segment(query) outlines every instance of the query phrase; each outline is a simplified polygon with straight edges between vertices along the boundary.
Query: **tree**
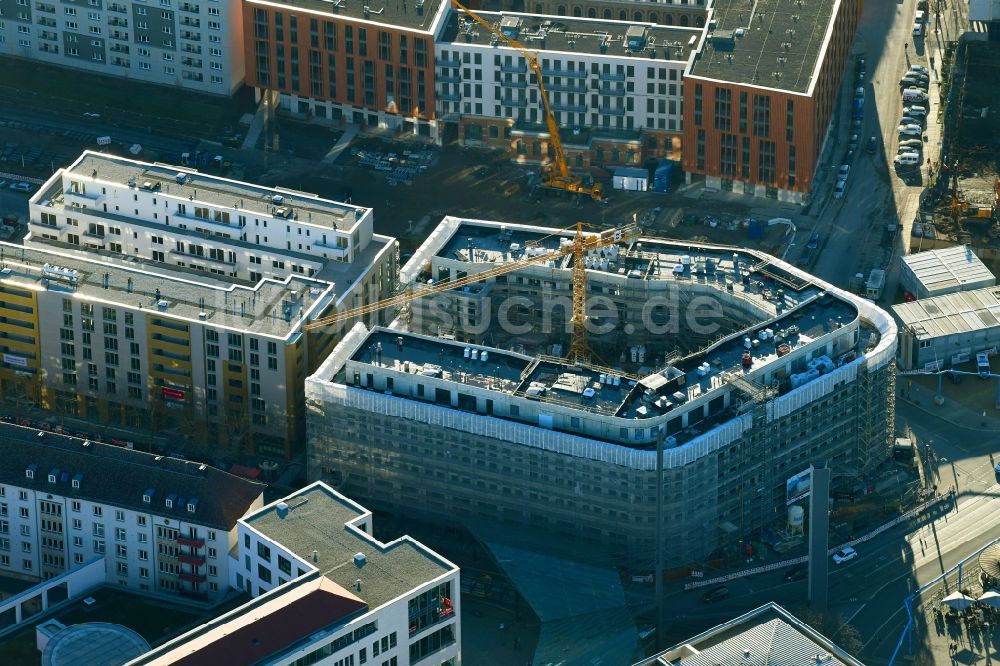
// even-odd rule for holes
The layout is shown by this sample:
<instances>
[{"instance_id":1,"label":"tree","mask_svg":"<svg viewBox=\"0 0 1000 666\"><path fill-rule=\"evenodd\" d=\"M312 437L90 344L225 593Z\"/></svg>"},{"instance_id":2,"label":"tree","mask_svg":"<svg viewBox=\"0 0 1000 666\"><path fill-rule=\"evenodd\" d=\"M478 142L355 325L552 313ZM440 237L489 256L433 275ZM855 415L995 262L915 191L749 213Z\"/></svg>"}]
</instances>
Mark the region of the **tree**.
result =
<instances>
[{"instance_id":1,"label":"tree","mask_svg":"<svg viewBox=\"0 0 1000 666\"><path fill-rule=\"evenodd\" d=\"M842 614L822 613L810 608L803 608L795 612L796 617L824 635L844 650L853 656L858 657L864 648L860 633L855 626L847 622Z\"/></svg>"}]
</instances>

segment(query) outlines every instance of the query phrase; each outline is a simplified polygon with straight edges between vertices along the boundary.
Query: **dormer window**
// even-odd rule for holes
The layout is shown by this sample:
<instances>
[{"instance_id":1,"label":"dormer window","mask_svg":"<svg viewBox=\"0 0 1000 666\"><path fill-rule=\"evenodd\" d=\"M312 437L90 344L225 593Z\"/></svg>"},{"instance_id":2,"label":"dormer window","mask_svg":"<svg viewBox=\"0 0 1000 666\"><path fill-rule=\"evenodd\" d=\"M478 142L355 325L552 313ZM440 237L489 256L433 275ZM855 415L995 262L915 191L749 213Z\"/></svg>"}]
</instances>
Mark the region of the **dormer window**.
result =
<instances>
[{"instance_id":1,"label":"dormer window","mask_svg":"<svg viewBox=\"0 0 1000 666\"><path fill-rule=\"evenodd\" d=\"M27 479L34 479L35 472L38 465L32 464L26 468L25 474Z\"/></svg>"},{"instance_id":2,"label":"dormer window","mask_svg":"<svg viewBox=\"0 0 1000 666\"><path fill-rule=\"evenodd\" d=\"M151 496L148 494L144 494L143 497L143 502L149 504L147 503L151 503Z\"/></svg>"},{"instance_id":3,"label":"dormer window","mask_svg":"<svg viewBox=\"0 0 1000 666\"><path fill-rule=\"evenodd\" d=\"M72 486L75 490L80 488L80 480L75 478L72 481Z\"/></svg>"},{"instance_id":4,"label":"dormer window","mask_svg":"<svg viewBox=\"0 0 1000 666\"><path fill-rule=\"evenodd\" d=\"M197 508L198 503L198 499L192 499L187 502L187 511L190 513L195 513Z\"/></svg>"},{"instance_id":5,"label":"dormer window","mask_svg":"<svg viewBox=\"0 0 1000 666\"><path fill-rule=\"evenodd\" d=\"M48 482L53 484L56 483L56 479L57 479L56 475L52 474L48 474Z\"/></svg>"},{"instance_id":6,"label":"dormer window","mask_svg":"<svg viewBox=\"0 0 1000 666\"><path fill-rule=\"evenodd\" d=\"M166 502L166 508L173 508L173 499L167 497Z\"/></svg>"},{"instance_id":7,"label":"dormer window","mask_svg":"<svg viewBox=\"0 0 1000 666\"><path fill-rule=\"evenodd\" d=\"M155 492L153 488L149 488L144 491L142 499L145 504L150 504L152 500L154 493Z\"/></svg>"}]
</instances>

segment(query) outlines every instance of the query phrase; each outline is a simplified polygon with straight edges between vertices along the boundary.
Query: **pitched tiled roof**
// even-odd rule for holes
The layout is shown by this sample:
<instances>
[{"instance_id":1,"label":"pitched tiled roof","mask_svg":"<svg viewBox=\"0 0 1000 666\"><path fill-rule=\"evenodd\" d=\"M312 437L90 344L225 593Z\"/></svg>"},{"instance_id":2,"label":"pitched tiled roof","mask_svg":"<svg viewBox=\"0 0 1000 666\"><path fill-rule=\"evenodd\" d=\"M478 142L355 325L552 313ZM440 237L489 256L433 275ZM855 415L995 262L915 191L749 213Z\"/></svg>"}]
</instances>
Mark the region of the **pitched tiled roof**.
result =
<instances>
[{"instance_id":1,"label":"pitched tiled roof","mask_svg":"<svg viewBox=\"0 0 1000 666\"><path fill-rule=\"evenodd\" d=\"M232 529L263 492L265 486L198 463L149 454L121 447L93 442L9 424L0 424L0 483L154 514L227 530ZM173 496L172 508L166 508L166 498ZM33 469L33 478L27 478L26 470ZM79 480L79 488L73 488L73 480ZM194 513L188 510L189 503L194 505ZM150 502L144 502L144 495L150 495ZM54 472L55 482L48 480Z\"/></svg>"}]
</instances>

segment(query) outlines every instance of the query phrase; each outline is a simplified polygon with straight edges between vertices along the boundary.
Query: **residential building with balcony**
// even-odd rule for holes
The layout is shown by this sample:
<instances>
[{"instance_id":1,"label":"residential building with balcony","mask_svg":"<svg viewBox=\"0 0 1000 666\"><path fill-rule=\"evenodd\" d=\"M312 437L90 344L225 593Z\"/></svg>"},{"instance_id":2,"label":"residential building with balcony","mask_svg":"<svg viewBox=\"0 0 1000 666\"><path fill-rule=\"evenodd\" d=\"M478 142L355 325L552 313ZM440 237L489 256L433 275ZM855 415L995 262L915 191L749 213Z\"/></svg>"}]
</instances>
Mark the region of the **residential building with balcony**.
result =
<instances>
[{"instance_id":1,"label":"residential building with balcony","mask_svg":"<svg viewBox=\"0 0 1000 666\"><path fill-rule=\"evenodd\" d=\"M231 550L237 544L236 520L263 507L263 485L225 473L209 466L7 424L0 424L0 573L30 580L46 580L98 558L104 559L106 582L146 594L215 604L229 593Z\"/></svg>"},{"instance_id":2,"label":"residential building with balcony","mask_svg":"<svg viewBox=\"0 0 1000 666\"><path fill-rule=\"evenodd\" d=\"M895 323L889 314L774 257L751 250L641 238L625 244L609 244L586 255L589 339L595 363L566 361L572 290L572 253L425 298L391 328L354 326L306 383L308 478L327 481L379 509L423 516L428 520L496 523L601 546L619 560L648 565L655 551L658 441L664 446L662 543L671 566L694 562L771 524L787 507L786 483L814 461L829 461L838 483L853 487L858 478L870 478L888 455L893 426ZM546 228L447 217L403 269L403 282L416 286L468 276L557 251L569 242Z\"/></svg>"},{"instance_id":3,"label":"residential building with balcony","mask_svg":"<svg viewBox=\"0 0 1000 666\"><path fill-rule=\"evenodd\" d=\"M480 12L480 16L510 38L517 39L535 52L541 66L544 84L571 169L610 165L644 165L649 158L680 158L682 79L702 31L695 28L666 27L649 24L525 14ZM452 11L435 48L436 79L439 120L445 140L452 135L463 145L497 147L509 150L513 161L530 164L548 163L554 155L537 80L524 56L460 12Z\"/></svg>"},{"instance_id":4,"label":"residential building with balcony","mask_svg":"<svg viewBox=\"0 0 1000 666\"><path fill-rule=\"evenodd\" d=\"M336 124L348 123L437 139L437 128L434 72L434 41L450 5L444 0L420 0L386 3L377 7L348 1L300 0L280 4L261 0L245 0L242 31L245 35L246 83L254 88L259 99L269 94L281 108L295 115L326 120Z\"/></svg>"},{"instance_id":5,"label":"residential building with balcony","mask_svg":"<svg viewBox=\"0 0 1000 666\"><path fill-rule=\"evenodd\" d=\"M0 359L0 388L5 399L19 408L33 406L114 426L177 434L200 446L286 459L301 447L304 430L303 383L314 358L324 358L338 337L339 328L306 335L303 324L330 311L338 302L352 306L367 301L365 288L337 291L340 281L362 285L363 270L342 274L335 282L293 274L246 283L197 271L184 272L164 264L62 250L40 245L19 246L5 243L1 245L0 294Z\"/></svg>"},{"instance_id":6,"label":"residential building with balcony","mask_svg":"<svg viewBox=\"0 0 1000 666\"><path fill-rule=\"evenodd\" d=\"M242 85L244 78L242 3L238 0L110 0L106 2L75 0L1 0L0 5L0 54L86 70L101 74L172 86L194 91L229 96Z\"/></svg>"},{"instance_id":7,"label":"residential building with balcony","mask_svg":"<svg viewBox=\"0 0 1000 666\"><path fill-rule=\"evenodd\" d=\"M825 0L787 3L782 0L762 0L749 7L735 0L712 0L709 10L709 28L684 78L683 168L688 178L702 177L706 187L799 203L808 203L847 60L862 10L861 0Z\"/></svg>"},{"instance_id":8,"label":"residential building with balcony","mask_svg":"<svg viewBox=\"0 0 1000 666\"><path fill-rule=\"evenodd\" d=\"M318 482L250 514L240 522L238 542L230 557L231 584L254 597L250 602L155 649L129 664L133 666L196 666L223 663L264 663L286 666L302 664L344 665L379 664L386 666L458 666L461 662L461 642L459 570L456 566L407 535L386 543L373 537L372 513L324 484Z\"/></svg>"},{"instance_id":9,"label":"residential building with balcony","mask_svg":"<svg viewBox=\"0 0 1000 666\"><path fill-rule=\"evenodd\" d=\"M692 27L704 27L707 13L706 0L669 0L663 1L647 0L534 0L524 3L524 9L533 13L564 17L570 16L576 18L598 18L608 21L632 21L638 23L650 23L669 26Z\"/></svg>"}]
</instances>

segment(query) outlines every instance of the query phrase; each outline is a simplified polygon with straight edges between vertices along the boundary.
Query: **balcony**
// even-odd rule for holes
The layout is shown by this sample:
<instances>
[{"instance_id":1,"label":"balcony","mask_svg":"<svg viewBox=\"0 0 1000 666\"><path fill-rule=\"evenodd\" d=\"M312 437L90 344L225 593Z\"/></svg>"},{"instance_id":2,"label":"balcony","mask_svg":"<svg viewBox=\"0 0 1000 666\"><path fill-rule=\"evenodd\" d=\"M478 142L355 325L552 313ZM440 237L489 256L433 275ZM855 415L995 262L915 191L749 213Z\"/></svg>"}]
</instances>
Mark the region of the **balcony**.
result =
<instances>
[{"instance_id":1,"label":"balcony","mask_svg":"<svg viewBox=\"0 0 1000 666\"><path fill-rule=\"evenodd\" d=\"M462 100L462 95L459 93L448 93L440 92L437 94L437 98L442 101L446 101L457 102Z\"/></svg>"},{"instance_id":2,"label":"balcony","mask_svg":"<svg viewBox=\"0 0 1000 666\"><path fill-rule=\"evenodd\" d=\"M203 566L205 563L205 559L204 557L181 554L177 556L177 560L182 563L197 567Z\"/></svg>"},{"instance_id":3,"label":"balcony","mask_svg":"<svg viewBox=\"0 0 1000 666\"><path fill-rule=\"evenodd\" d=\"M198 574L187 573L183 573L178 574L178 578L183 581L195 583L203 583L207 581L206 576Z\"/></svg>"},{"instance_id":4,"label":"balcony","mask_svg":"<svg viewBox=\"0 0 1000 666\"><path fill-rule=\"evenodd\" d=\"M453 59L445 58L439 58L436 62L439 66L447 68L457 68L461 67L461 61L457 58Z\"/></svg>"},{"instance_id":5,"label":"balcony","mask_svg":"<svg viewBox=\"0 0 1000 666\"><path fill-rule=\"evenodd\" d=\"M187 58L183 58L181 62L184 66L189 67L201 68L204 62L200 59Z\"/></svg>"},{"instance_id":6,"label":"balcony","mask_svg":"<svg viewBox=\"0 0 1000 666\"><path fill-rule=\"evenodd\" d=\"M200 19L192 19L188 17L183 17L180 22L181 25L200 29Z\"/></svg>"},{"instance_id":7,"label":"balcony","mask_svg":"<svg viewBox=\"0 0 1000 666\"><path fill-rule=\"evenodd\" d=\"M588 93L588 88L585 82L580 82L578 83L556 84L546 84L545 87L547 91L553 92Z\"/></svg>"},{"instance_id":8,"label":"balcony","mask_svg":"<svg viewBox=\"0 0 1000 666\"><path fill-rule=\"evenodd\" d=\"M598 90L601 95L614 96L623 96L627 93L624 87L601 86Z\"/></svg>"},{"instance_id":9,"label":"balcony","mask_svg":"<svg viewBox=\"0 0 1000 666\"><path fill-rule=\"evenodd\" d=\"M200 41L202 36L198 33L195 33L187 31L183 31L179 34L181 38L191 41Z\"/></svg>"},{"instance_id":10,"label":"balcony","mask_svg":"<svg viewBox=\"0 0 1000 666\"><path fill-rule=\"evenodd\" d=\"M622 82L626 80L626 76L624 73L600 72L598 76L600 81L622 81Z\"/></svg>"},{"instance_id":11,"label":"balcony","mask_svg":"<svg viewBox=\"0 0 1000 666\"><path fill-rule=\"evenodd\" d=\"M73 206L89 206L93 205L104 197L96 190L90 193L84 192L78 192L71 190L66 190L64 193L64 200L66 205Z\"/></svg>"},{"instance_id":12,"label":"balcony","mask_svg":"<svg viewBox=\"0 0 1000 666\"><path fill-rule=\"evenodd\" d=\"M571 71L559 69L543 68L542 71L544 77L561 77L581 79L587 78L588 72L584 69ZM548 84L546 81L546 88L549 88Z\"/></svg>"},{"instance_id":13,"label":"balcony","mask_svg":"<svg viewBox=\"0 0 1000 666\"><path fill-rule=\"evenodd\" d=\"M504 79L499 82L500 86L519 89L523 89L528 87L527 81L520 79Z\"/></svg>"},{"instance_id":14,"label":"balcony","mask_svg":"<svg viewBox=\"0 0 1000 666\"><path fill-rule=\"evenodd\" d=\"M349 248L337 246L333 244L327 244L320 242L314 242L313 246L321 248L325 251L328 251L332 253L334 257L346 257L349 253Z\"/></svg>"},{"instance_id":15,"label":"balcony","mask_svg":"<svg viewBox=\"0 0 1000 666\"><path fill-rule=\"evenodd\" d=\"M619 108L611 107L600 107L598 110L600 114L604 115L617 116L624 116L627 110L623 107Z\"/></svg>"},{"instance_id":16,"label":"balcony","mask_svg":"<svg viewBox=\"0 0 1000 666\"><path fill-rule=\"evenodd\" d=\"M40 3L36 3L35 7L35 11L54 14L56 13L56 8L52 5L47 5Z\"/></svg>"},{"instance_id":17,"label":"balcony","mask_svg":"<svg viewBox=\"0 0 1000 666\"><path fill-rule=\"evenodd\" d=\"M110 51L119 53L128 54L130 51L129 46L120 44L113 44L109 49Z\"/></svg>"},{"instance_id":18,"label":"balcony","mask_svg":"<svg viewBox=\"0 0 1000 666\"><path fill-rule=\"evenodd\" d=\"M109 36L113 39L124 41L129 41L129 33L125 32L121 32L116 30L111 32Z\"/></svg>"},{"instance_id":19,"label":"balcony","mask_svg":"<svg viewBox=\"0 0 1000 666\"><path fill-rule=\"evenodd\" d=\"M523 64L517 65L512 64L510 65L500 65L500 72L505 73L509 73L526 74L528 70L527 64Z\"/></svg>"},{"instance_id":20,"label":"balcony","mask_svg":"<svg viewBox=\"0 0 1000 666\"><path fill-rule=\"evenodd\" d=\"M205 543L204 539L193 538L187 537L180 536L176 537L176 541L179 545L194 548L200 548L204 547Z\"/></svg>"},{"instance_id":21,"label":"balcony","mask_svg":"<svg viewBox=\"0 0 1000 666\"><path fill-rule=\"evenodd\" d=\"M128 59L120 58L115 57L111 61L111 65L118 66L126 68L130 67L130 62Z\"/></svg>"},{"instance_id":22,"label":"balcony","mask_svg":"<svg viewBox=\"0 0 1000 666\"><path fill-rule=\"evenodd\" d=\"M458 74L451 74L439 73L436 78L438 82L443 83L462 83L462 77Z\"/></svg>"},{"instance_id":23,"label":"balcony","mask_svg":"<svg viewBox=\"0 0 1000 666\"><path fill-rule=\"evenodd\" d=\"M200 7L196 5L192 5L187 3L185 3L180 6L181 11L196 14L200 13Z\"/></svg>"},{"instance_id":24,"label":"balcony","mask_svg":"<svg viewBox=\"0 0 1000 666\"><path fill-rule=\"evenodd\" d=\"M517 107L526 108L528 103L526 99L503 98L499 100L500 105L511 107Z\"/></svg>"},{"instance_id":25,"label":"balcony","mask_svg":"<svg viewBox=\"0 0 1000 666\"><path fill-rule=\"evenodd\" d=\"M109 11L119 13L127 14L128 10L126 6L115 3L113 3L107 6Z\"/></svg>"},{"instance_id":26,"label":"balcony","mask_svg":"<svg viewBox=\"0 0 1000 666\"><path fill-rule=\"evenodd\" d=\"M553 111L561 112L582 113L586 113L590 107L584 104L570 104L560 102L562 103L555 103L551 104Z\"/></svg>"},{"instance_id":27,"label":"balcony","mask_svg":"<svg viewBox=\"0 0 1000 666\"><path fill-rule=\"evenodd\" d=\"M37 23L42 26L55 28L57 25L55 19L44 17L38 17Z\"/></svg>"},{"instance_id":28,"label":"balcony","mask_svg":"<svg viewBox=\"0 0 1000 666\"><path fill-rule=\"evenodd\" d=\"M185 44L181 50L184 52L199 55L202 53L202 49L200 45Z\"/></svg>"}]
</instances>

